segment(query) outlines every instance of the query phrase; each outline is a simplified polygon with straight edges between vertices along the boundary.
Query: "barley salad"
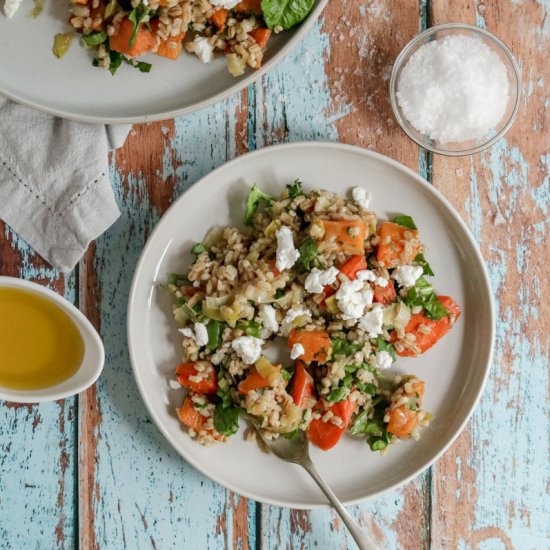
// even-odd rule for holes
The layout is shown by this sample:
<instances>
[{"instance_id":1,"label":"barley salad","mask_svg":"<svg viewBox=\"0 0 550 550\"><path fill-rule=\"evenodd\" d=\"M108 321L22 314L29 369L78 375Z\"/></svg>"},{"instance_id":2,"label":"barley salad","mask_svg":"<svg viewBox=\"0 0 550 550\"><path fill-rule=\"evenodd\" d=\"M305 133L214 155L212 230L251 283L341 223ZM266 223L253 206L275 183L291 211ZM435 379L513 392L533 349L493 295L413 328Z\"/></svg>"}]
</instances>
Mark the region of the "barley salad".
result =
<instances>
[{"instance_id":1,"label":"barley salad","mask_svg":"<svg viewBox=\"0 0 550 550\"><path fill-rule=\"evenodd\" d=\"M370 209L370 194L363 186L352 189L352 201L322 190L306 191L298 180L287 185L278 198L270 197L254 185L246 201L245 228L215 227L190 250L195 258L188 273L171 275L166 287L174 301L173 314L182 334L183 361L176 367L174 385L188 389L177 415L191 437L204 445L226 440L238 431L241 412L256 418L265 438L292 437L304 430L310 441L325 451L335 446L348 429L352 437L364 438L371 450L384 452L399 439L419 439L421 429L429 424L431 415L423 409L424 382L413 375L391 375L387 372L398 356L417 356L426 351L448 332L460 315L460 306L450 297L437 295L428 279L434 275L428 262L414 220L405 214L381 223ZM274 364L265 354L273 341L283 339L288 350L288 364Z\"/></svg>"},{"instance_id":2,"label":"barley salad","mask_svg":"<svg viewBox=\"0 0 550 550\"><path fill-rule=\"evenodd\" d=\"M304 20L313 8L314 0L297 0L290 3L285 0L71 0L69 23L81 36L82 45L95 51L94 65L108 69L114 74L124 62L144 72L150 72L152 64L140 59L144 54L151 53L173 60L177 59L183 50L195 55L204 63L210 63L218 53L225 56L229 72L234 76L241 76L247 67L259 70L271 34L292 28ZM54 52L60 58L70 46L71 34L61 34L56 37Z\"/></svg>"}]
</instances>

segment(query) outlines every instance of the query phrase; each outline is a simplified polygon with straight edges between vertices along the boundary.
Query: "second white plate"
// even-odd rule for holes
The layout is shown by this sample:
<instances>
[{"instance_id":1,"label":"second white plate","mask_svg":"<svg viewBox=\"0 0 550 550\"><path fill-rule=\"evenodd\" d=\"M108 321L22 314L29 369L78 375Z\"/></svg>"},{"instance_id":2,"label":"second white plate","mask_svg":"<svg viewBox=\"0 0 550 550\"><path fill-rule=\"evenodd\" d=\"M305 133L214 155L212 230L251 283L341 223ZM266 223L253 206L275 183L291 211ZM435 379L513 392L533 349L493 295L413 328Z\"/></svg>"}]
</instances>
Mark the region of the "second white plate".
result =
<instances>
[{"instance_id":1,"label":"second white plate","mask_svg":"<svg viewBox=\"0 0 550 550\"><path fill-rule=\"evenodd\" d=\"M65 118L98 123L134 123L168 119L200 109L233 95L247 86L271 68L287 54L307 32L320 15L328 0L316 0L312 11L304 22L297 27L274 36L270 39L262 68L256 72L248 68L244 76L236 78L229 74L225 60L222 55L210 64L203 64L194 55L183 53L176 62L150 54L143 59L154 64L151 72L146 74L123 64L114 77L108 71L91 66L93 54L79 45L76 36L70 49L62 59L58 59L51 53L55 34L68 31L68 2L64 0L47 0L44 12L35 20L27 16L33 5L31 0L25 0L12 20L0 13L0 94L21 103Z\"/></svg>"},{"instance_id":2,"label":"second white plate","mask_svg":"<svg viewBox=\"0 0 550 550\"><path fill-rule=\"evenodd\" d=\"M312 447L312 458L339 498L349 504L380 494L405 482L425 469L445 451L464 427L481 394L491 362L494 334L494 315L491 290L483 260L465 224L445 198L419 176L398 163L375 153L349 146L325 143L298 143L267 148L238 158L210 173L181 196L162 218L147 243L135 273L128 309L128 344L137 385L153 419L166 438L185 459L206 475L228 488L249 498L272 504L307 509L326 506L326 501L316 485L298 467L261 453L255 444L243 441L242 431L225 444L210 448L203 447L190 439L180 425L174 409L182 403L182 390L170 390L168 382L181 355L180 337L173 322L169 297L159 287L169 272L184 272L190 265L190 246L201 239L212 225L242 224L245 197L254 182L271 194L278 194L286 184L300 177L306 189L321 188L344 194L354 185L363 185L373 193L372 208L382 220L401 212L411 215L419 228L421 240L428 246L427 257L435 273L433 283L438 293L453 296L464 311L451 332L428 352L416 359L399 358L392 371L415 373L426 382L425 408L435 414L435 420L419 441L401 441L384 457L370 451L365 442L347 436L329 453Z\"/></svg>"}]
</instances>

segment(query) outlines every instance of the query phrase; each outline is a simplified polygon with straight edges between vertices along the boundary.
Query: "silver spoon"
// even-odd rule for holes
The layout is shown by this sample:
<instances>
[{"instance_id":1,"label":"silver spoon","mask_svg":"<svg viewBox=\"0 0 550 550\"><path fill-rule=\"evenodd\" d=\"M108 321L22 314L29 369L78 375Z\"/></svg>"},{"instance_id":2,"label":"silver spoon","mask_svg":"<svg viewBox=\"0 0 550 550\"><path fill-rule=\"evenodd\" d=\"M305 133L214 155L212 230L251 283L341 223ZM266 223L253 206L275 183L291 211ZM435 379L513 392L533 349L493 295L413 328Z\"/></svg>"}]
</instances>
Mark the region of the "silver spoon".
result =
<instances>
[{"instance_id":1,"label":"silver spoon","mask_svg":"<svg viewBox=\"0 0 550 550\"><path fill-rule=\"evenodd\" d=\"M296 436L291 439L280 437L271 440L265 439L258 424L254 418L246 413L246 418L254 428L267 450L271 452L282 460L296 464L305 469L321 489L343 521L361 550L380 550L377 546L345 508L318 472L310 458L309 453L309 442L304 432L300 430Z\"/></svg>"}]
</instances>

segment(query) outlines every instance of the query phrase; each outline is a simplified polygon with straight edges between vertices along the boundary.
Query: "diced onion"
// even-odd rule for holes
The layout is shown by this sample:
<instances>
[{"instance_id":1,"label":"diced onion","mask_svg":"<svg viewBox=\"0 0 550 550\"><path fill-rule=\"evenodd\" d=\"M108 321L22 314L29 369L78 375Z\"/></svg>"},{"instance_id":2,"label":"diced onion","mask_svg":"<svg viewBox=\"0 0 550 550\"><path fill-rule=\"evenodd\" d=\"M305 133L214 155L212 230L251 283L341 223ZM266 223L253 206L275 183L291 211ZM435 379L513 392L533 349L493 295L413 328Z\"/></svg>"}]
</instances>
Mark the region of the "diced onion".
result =
<instances>
[{"instance_id":1,"label":"diced onion","mask_svg":"<svg viewBox=\"0 0 550 550\"><path fill-rule=\"evenodd\" d=\"M281 374L280 365L273 365L268 359L264 357L260 357L255 363L256 369L260 375L264 378L272 385L275 381Z\"/></svg>"},{"instance_id":2,"label":"diced onion","mask_svg":"<svg viewBox=\"0 0 550 550\"><path fill-rule=\"evenodd\" d=\"M226 55L228 69L231 75L235 76L241 76L245 71L246 61L242 58L238 56L234 53L230 53Z\"/></svg>"}]
</instances>

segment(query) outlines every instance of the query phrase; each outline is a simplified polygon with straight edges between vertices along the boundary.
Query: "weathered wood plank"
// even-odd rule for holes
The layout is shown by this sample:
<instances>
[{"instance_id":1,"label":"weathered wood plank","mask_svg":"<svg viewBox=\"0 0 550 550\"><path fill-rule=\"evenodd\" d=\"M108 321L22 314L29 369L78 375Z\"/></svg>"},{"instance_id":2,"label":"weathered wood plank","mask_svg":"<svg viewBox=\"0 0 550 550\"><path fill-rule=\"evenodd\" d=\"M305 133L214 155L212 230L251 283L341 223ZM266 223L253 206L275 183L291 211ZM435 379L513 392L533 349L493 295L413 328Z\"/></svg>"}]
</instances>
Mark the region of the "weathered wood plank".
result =
<instances>
[{"instance_id":1,"label":"weathered wood plank","mask_svg":"<svg viewBox=\"0 0 550 550\"><path fill-rule=\"evenodd\" d=\"M174 548L184 543L188 548L240 548L244 550L255 546L255 504L234 495L207 479L190 466L171 448L151 421L134 384L126 349L125 313L129 287L137 259L152 228L175 197L200 177L247 147L246 99L241 103L238 97L188 117L151 125L135 127L125 147L113 160L112 178L123 217L101 238L82 264L86 279L81 288L87 313L99 328L106 348L106 367L95 389L88 392L81 400L80 482L81 498L81 545L87 548Z\"/></svg>"},{"instance_id":2,"label":"weathered wood plank","mask_svg":"<svg viewBox=\"0 0 550 550\"><path fill-rule=\"evenodd\" d=\"M549 538L547 511L550 506L546 485L549 475L546 444L548 429L548 364L550 311L546 299L549 289L545 266L550 251L546 234L548 229L550 124L547 84L550 79L550 67L547 60L550 37L548 22L549 2L522 2L487 0L482 3L434 1L432 6L433 22L465 21L484 27L498 35L509 45L522 67L524 82L522 107L515 125L506 137L488 151L470 158L448 159L436 156L433 160L433 176L436 186L444 192L466 220L479 243L490 271L498 318L495 356L487 389L467 429L447 454L436 465L434 475L432 544L434 548L504 548L531 549L547 547Z\"/></svg>"},{"instance_id":3,"label":"weathered wood plank","mask_svg":"<svg viewBox=\"0 0 550 550\"><path fill-rule=\"evenodd\" d=\"M293 54L257 86L257 143L267 145L278 142L319 139L346 142L370 148L393 157L415 170L419 168L418 147L401 132L393 120L388 99L388 85L392 60L409 39L418 32L420 17L419 4L392 1L359 3L344 1L329 4L319 25L315 27ZM429 472L405 487L373 502L350 508L352 512L380 544L382 548L420 549L429 547ZM328 511L305 512L262 506L261 521L262 549L331 548L352 548L354 543L335 513Z\"/></svg>"},{"instance_id":4,"label":"weathered wood plank","mask_svg":"<svg viewBox=\"0 0 550 550\"><path fill-rule=\"evenodd\" d=\"M75 397L58 402L36 405L24 405L0 401L0 546L7 549L32 548L73 548L76 532L75 490L73 481L76 473ZM65 278L46 264L4 224L0 223L0 275L20 277L44 284L74 302L75 276Z\"/></svg>"}]
</instances>

